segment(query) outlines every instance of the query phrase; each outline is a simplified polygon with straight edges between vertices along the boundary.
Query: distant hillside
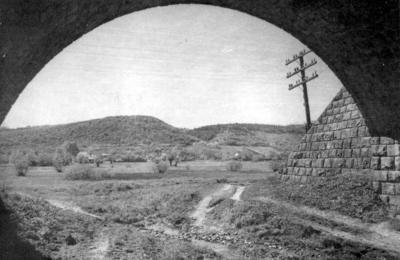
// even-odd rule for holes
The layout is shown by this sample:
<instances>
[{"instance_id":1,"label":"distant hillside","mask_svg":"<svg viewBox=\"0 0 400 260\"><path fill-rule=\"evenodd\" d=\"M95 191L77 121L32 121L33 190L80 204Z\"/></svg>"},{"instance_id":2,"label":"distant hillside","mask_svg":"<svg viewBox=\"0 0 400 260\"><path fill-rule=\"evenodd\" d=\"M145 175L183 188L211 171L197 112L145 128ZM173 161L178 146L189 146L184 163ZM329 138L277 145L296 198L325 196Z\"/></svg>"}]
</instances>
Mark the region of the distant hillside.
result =
<instances>
[{"instance_id":1,"label":"distant hillside","mask_svg":"<svg viewBox=\"0 0 400 260\"><path fill-rule=\"evenodd\" d=\"M221 145L254 146L269 146L284 150L291 149L292 146L298 142L305 132L303 125L289 125L285 126L275 125L251 124L221 124L217 125L213 125L196 128L192 130L188 130L188 134L189 134L205 141L217 143Z\"/></svg>"},{"instance_id":2,"label":"distant hillside","mask_svg":"<svg viewBox=\"0 0 400 260\"><path fill-rule=\"evenodd\" d=\"M147 116L117 116L61 125L30 127L15 129L0 129L0 162L5 162L13 150L20 148L27 148L46 153L53 153L55 148L65 141L75 141L80 148L106 152L115 151L122 153L128 150L150 150L161 144L167 145L189 145L199 141L204 141L208 143L215 143L221 145L248 146L260 146L271 147L281 151L290 149L301 137L304 131L302 126L295 125L291 126L283 126L248 124L238 124L216 125L202 127L191 130L176 128L156 118Z\"/></svg>"},{"instance_id":3,"label":"distant hillside","mask_svg":"<svg viewBox=\"0 0 400 260\"><path fill-rule=\"evenodd\" d=\"M169 143L190 144L198 139L187 134L182 130L174 127L156 118L147 116L116 116L62 125L33 127L14 129L4 129L0 130L0 149L6 149L22 145L29 147L44 146L50 146L54 147L61 144L66 140L75 141L81 145L101 144L122 145L134 145L140 143Z\"/></svg>"}]
</instances>

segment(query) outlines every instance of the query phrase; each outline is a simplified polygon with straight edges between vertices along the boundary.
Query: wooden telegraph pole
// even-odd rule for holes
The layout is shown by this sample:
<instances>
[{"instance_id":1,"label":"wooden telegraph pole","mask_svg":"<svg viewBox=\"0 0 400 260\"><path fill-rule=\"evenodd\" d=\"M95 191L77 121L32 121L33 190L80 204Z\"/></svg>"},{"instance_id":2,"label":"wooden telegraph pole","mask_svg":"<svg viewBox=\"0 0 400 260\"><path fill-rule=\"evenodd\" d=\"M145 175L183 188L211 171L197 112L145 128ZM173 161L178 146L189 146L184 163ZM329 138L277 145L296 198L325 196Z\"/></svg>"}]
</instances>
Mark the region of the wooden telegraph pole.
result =
<instances>
[{"instance_id":1,"label":"wooden telegraph pole","mask_svg":"<svg viewBox=\"0 0 400 260\"><path fill-rule=\"evenodd\" d=\"M288 59L285 61L285 65L288 65L295 61L299 61L299 67L295 67L294 72L288 72L286 77L289 78L297 74L300 76L300 80L298 80L293 84L289 84L289 91L299 86L303 86L303 93L304 101L306 116L307 123L306 124L306 131L308 131L311 127L310 111L308 98L307 83L308 82L318 77L318 75L316 71L309 77L305 75L305 70L316 64L317 62L315 58L309 63L304 62L304 56L312 52L309 50L302 50L297 54L293 55L292 59Z\"/></svg>"}]
</instances>

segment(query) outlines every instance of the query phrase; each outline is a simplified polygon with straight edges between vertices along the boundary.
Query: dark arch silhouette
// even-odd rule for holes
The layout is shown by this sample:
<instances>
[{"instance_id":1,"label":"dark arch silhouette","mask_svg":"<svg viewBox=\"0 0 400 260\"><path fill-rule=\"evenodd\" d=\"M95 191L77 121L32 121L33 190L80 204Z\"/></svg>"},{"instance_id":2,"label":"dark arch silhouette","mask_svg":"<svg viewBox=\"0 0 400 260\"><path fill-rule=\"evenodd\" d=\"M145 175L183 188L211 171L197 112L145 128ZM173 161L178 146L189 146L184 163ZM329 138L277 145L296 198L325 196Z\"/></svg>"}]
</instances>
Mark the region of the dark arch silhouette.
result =
<instances>
[{"instance_id":1,"label":"dark arch silhouette","mask_svg":"<svg viewBox=\"0 0 400 260\"><path fill-rule=\"evenodd\" d=\"M360 108L372 135L390 136L396 139L400 137L400 103L399 58L400 54L399 27L399 0L377 1L373 0L239 0L76 0L4 0L0 2L0 43L0 120L3 120L18 96L29 82L44 65L65 47L78 38L96 27L112 19L122 15L152 7L176 4L207 4L224 7L244 12L276 25L288 32L308 46L330 67L352 95Z\"/></svg>"}]
</instances>

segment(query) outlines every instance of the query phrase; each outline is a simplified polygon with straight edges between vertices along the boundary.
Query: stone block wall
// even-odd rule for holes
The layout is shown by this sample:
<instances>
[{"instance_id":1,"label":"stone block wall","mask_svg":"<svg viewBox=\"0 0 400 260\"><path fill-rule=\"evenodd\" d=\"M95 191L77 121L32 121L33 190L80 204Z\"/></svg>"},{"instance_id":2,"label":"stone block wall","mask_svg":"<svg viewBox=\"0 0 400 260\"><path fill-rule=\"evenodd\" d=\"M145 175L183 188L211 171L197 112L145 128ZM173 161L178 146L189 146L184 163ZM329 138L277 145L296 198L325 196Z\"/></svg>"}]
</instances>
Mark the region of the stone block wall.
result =
<instances>
[{"instance_id":1,"label":"stone block wall","mask_svg":"<svg viewBox=\"0 0 400 260\"><path fill-rule=\"evenodd\" d=\"M379 193L382 200L396 206L400 206L400 146L399 141L386 137L371 136L362 115L350 94L343 87L309 131L305 135L294 151L289 156L287 163L287 167L283 172L281 177L285 180L292 180L302 182L307 182L315 178L322 178L344 173L362 173L371 175L375 191Z\"/></svg>"}]
</instances>

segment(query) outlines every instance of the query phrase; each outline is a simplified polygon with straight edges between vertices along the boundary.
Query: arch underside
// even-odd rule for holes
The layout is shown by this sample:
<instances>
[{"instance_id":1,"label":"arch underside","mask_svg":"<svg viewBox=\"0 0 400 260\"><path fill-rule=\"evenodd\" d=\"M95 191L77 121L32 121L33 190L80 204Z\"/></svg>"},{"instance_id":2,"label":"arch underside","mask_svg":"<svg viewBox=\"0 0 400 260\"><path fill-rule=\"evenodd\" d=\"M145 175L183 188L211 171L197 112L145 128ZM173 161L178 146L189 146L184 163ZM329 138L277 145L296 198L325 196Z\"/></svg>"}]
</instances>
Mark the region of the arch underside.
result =
<instances>
[{"instance_id":1,"label":"arch underside","mask_svg":"<svg viewBox=\"0 0 400 260\"><path fill-rule=\"evenodd\" d=\"M365 0L350 1L346 0L329 1L307 0L148 0L112 0L58 0L54 1L42 0L7 0L0 3L0 43L0 120L3 120L20 93L45 64L72 42L101 24L122 15L152 7L176 4L207 4L229 8L250 14L273 24L288 32L305 44L324 60L351 94L358 106L372 135L386 136L400 139L400 101L399 60L400 54L399 5L398 0L383 1ZM286 57L281 57L283 62Z\"/></svg>"}]
</instances>

